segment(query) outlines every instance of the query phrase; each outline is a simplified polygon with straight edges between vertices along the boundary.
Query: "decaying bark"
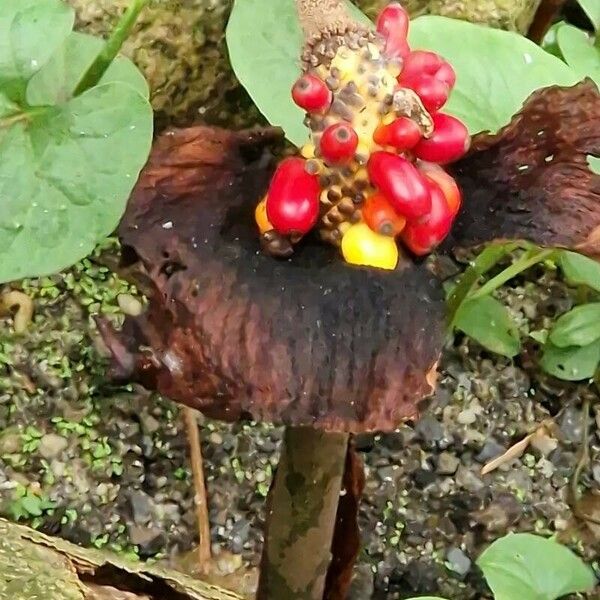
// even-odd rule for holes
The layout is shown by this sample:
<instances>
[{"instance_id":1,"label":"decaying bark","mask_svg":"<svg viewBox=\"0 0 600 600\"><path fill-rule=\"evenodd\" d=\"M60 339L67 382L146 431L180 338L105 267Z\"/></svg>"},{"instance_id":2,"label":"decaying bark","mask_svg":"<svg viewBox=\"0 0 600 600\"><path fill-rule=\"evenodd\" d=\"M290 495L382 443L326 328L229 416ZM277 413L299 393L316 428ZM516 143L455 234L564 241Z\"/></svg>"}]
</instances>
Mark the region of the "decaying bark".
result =
<instances>
[{"instance_id":1,"label":"decaying bark","mask_svg":"<svg viewBox=\"0 0 600 600\"><path fill-rule=\"evenodd\" d=\"M273 482L268 501L267 525L257 600L323 600L327 574L332 558L332 543L347 451L348 435L341 433L326 433L310 428L291 428L286 428L280 462Z\"/></svg>"},{"instance_id":2,"label":"decaying bark","mask_svg":"<svg viewBox=\"0 0 600 600\"><path fill-rule=\"evenodd\" d=\"M63 540L49 537L31 529L0 519L0 598L8 600L31 600L35 598L54 600L243 600L239 595L213 585L206 584L175 571L171 571L141 563L134 563L103 551L84 549Z\"/></svg>"}]
</instances>

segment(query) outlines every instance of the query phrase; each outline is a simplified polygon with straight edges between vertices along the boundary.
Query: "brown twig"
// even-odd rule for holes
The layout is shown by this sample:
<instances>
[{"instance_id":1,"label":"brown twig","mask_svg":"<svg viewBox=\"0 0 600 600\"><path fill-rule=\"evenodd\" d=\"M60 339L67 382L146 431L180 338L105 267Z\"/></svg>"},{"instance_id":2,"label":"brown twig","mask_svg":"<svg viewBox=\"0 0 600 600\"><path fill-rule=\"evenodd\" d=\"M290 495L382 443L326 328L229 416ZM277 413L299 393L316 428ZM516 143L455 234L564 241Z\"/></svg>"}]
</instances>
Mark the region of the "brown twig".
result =
<instances>
[{"instance_id":1,"label":"brown twig","mask_svg":"<svg viewBox=\"0 0 600 600\"><path fill-rule=\"evenodd\" d=\"M558 15L566 1L567 0L542 0L540 5L534 16L534 18L528 32L527 37L539 45L541 43L545 35L552 25L557 15Z\"/></svg>"},{"instance_id":2,"label":"brown twig","mask_svg":"<svg viewBox=\"0 0 600 600\"><path fill-rule=\"evenodd\" d=\"M581 508L579 502L578 484L583 470L589 461L589 421L590 401L587 397L583 403L582 430L582 441L580 453L574 472L569 483L568 494L568 502L575 517L584 521L592 523L596 525L600 525L600 520L586 514Z\"/></svg>"},{"instance_id":3,"label":"brown twig","mask_svg":"<svg viewBox=\"0 0 600 600\"><path fill-rule=\"evenodd\" d=\"M195 493L195 502L199 533L199 541L198 554L200 573L206 573L210 565L211 557L211 551L210 528L208 512L208 508L199 431L195 411L188 407L183 407L183 413L188 441L190 448L190 455L193 478Z\"/></svg>"}]
</instances>

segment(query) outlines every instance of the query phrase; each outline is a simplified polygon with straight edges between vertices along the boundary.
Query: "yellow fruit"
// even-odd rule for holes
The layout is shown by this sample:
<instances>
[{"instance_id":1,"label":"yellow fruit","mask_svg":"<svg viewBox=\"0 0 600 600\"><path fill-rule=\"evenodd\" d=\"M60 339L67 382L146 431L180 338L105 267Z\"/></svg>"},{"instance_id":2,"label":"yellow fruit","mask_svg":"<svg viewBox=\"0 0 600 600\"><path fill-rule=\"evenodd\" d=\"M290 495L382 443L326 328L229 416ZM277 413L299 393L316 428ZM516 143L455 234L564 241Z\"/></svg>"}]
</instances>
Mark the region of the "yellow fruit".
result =
<instances>
[{"instance_id":1,"label":"yellow fruit","mask_svg":"<svg viewBox=\"0 0 600 600\"><path fill-rule=\"evenodd\" d=\"M255 220L261 234L273 230L273 227L269 221L267 216L266 207L266 197L258 204L255 210Z\"/></svg>"},{"instance_id":2,"label":"yellow fruit","mask_svg":"<svg viewBox=\"0 0 600 600\"><path fill-rule=\"evenodd\" d=\"M388 236L381 235L371 230L366 223L359 223L349 227L342 239L341 246L344 259L351 264L367 266L391 270L395 269L399 256L398 248L394 239Z\"/></svg>"}]
</instances>

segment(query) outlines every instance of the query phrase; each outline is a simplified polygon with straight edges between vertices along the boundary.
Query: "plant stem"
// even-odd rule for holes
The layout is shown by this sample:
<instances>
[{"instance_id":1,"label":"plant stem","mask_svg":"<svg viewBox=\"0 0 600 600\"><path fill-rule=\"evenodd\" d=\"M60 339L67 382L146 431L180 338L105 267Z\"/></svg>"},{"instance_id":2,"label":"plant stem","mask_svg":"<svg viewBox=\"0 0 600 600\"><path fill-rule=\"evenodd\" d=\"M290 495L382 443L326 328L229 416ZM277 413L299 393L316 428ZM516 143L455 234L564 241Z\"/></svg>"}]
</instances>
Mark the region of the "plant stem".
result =
<instances>
[{"instance_id":1,"label":"plant stem","mask_svg":"<svg viewBox=\"0 0 600 600\"><path fill-rule=\"evenodd\" d=\"M522 272L534 265L545 260L555 253L556 249L539 249L531 253L529 252L525 254L518 260L489 281L480 288L468 295L469 300L481 297L489 294L508 281Z\"/></svg>"},{"instance_id":2,"label":"plant stem","mask_svg":"<svg viewBox=\"0 0 600 600\"><path fill-rule=\"evenodd\" d=\"M323 600L326 578L332 559L332 543L347 453L349 435L344 433L325 432L306 427L288 427L285 431L281 457L268 498L267 521L257 600Z\"/></svg>"},{"instance_id":3,"label":"plant stem","mask_svg":"<svg viewBox=\"0 0 600 600\"><path fill-rule=\"evenodd\" d=\"M28 120L46 111L46 107L41 107L43 108L34 109L17 113L3 119L0 119L0 129L9 127L19 122Z\"/></svg>"},{"instance_id":4,"label":"plant stem","mask_svg":"<svg viewBox=\"0 0 600 600\"><path fill-rule=\"evenodd\" d=\"M194 410L186 406L183 410L186 431L190 448L190 455L194 486L195 494L194 500L196 508L197 518L199 533L199 540L198 555L200 572L205 574L210 565L211 555L211 549L210 530L204 473L200 439L196 417Z\"/></svg>"},{"instance_id":5,"label":"plant stem","mask_svg":"<svg viewBox=\"0 0 600 600\"><path fill-rule=\"evenodd\" d=\"M96 85L100 80L108 68L119 52L123 44L130 34L140 13L150 0L133 0L119 21L99 54L83 76L76 87L73 95L77 96Z\"/></svg>"},{"instance_id":6,"label":"plant stem","mask_svg":"<svg viewBox=\"0 0 600 600\"><path fill-rule=\"evenodd\" d=\"M472 291L480 277L481 277L490 270L503 258L508 254L516 249L525 245L523 242L511 242L509 243L494 243L489 245L478 255L470 266L465 271L451 293L447 301L448 313L447 318L451 332L454 323L455 317L459 307Z\"/></svg>"}]
</instances>

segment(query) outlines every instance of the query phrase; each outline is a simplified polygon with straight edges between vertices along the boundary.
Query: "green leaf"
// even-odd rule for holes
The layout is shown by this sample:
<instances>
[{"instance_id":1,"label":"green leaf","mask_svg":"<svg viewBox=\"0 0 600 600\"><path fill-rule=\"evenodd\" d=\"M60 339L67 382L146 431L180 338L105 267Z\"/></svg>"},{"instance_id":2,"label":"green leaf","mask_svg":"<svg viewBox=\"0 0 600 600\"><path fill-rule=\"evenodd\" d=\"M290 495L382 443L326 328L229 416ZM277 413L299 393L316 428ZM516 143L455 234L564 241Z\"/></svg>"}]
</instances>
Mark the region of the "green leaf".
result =
<instances>
[{"instance_id":1,"label":"green leaf","mask_svg":"<svg viewBox=\"0 0 600 600\"><path fill-rule=\"evenodd\" d=\"M416 597L408 599L409 600L447 600L445 599L440 597L424 596L419 596L421 597Z\"/></svg>"},{"instance_id":2,"label":"green leaf","mask_svg":"<svg viewBox=\"0 0 600 600\"><path fill-rule=\"evenodd\" d=\"M580 5L587 15L592 23L596 31L600 31L600 2L597 0L578 0Z\"/></svg>"},{"instance_id":3,"label":"green leaf","mask_svg":"<svg viewBox=\"0 0 600 600\"><path fill-rule=\"evenodd\" d=\"M147 101L131 86L121 83L109 83L92 89L63 105L21 114L20 121L0 130L0 250L2 257L0 264L0 282L52 273L72 264L89 253L98 242L113 231L125 207L126 202L149 152L152 136L152 111Z\"/></svg>"},{"instance_id":4,"label":"green leaf","mask_svg":"<svg viewBox=\"0 0 600 600\"><path fill-rule=\"evenodd\" d=\"M587 161L590 169L596 174L600 174L600 158L592 155L588 155L587 157Z\"/></svg>"},{"instance_id":5,"label":"green leaf","mask_svg":"<svg viewBox=\"0 0 600 600\"><path fill-rule=\"evenodd\" d=\"M600 292L600 264L596 261L578 253L564 250L560 252L558 260L559 265L563 272L566 279L569 284L574 286L583 285Z\"/></svg>"},{"instance_id":6,"label":"green leaf","mask_svg":"<svg viewBox=\"0 0 600 600\"><path fill-rule=\"evenodd\" d=\"M505 306L491 296L484 296L472 300L467 300L461 304L456 314L454 323L455 327L479 342L483 346L491 351L511 358L520 352L520 343L518 331Z\"/></svg>"},{"instance_id":7,"label":"green leaf","mask_svg":"<svg viewBox=\"0 0 600 600\"><path fill-rule=\"evenodd\" d=\"M562 348L557 347L550 343L547 343L544 348L544 352L540 361L541 367L548 373L560 379L568 381L577 381L591 379L595 374L600 361L600 340L597 340L591 344L586 346L574 346Z\"/></svg>"},{"instance_id":8,"label":"green leaf","mask_svg":"<svg viewBox=\"0 0 600 600\"><path fill-rule=\"evenodd\" d=\"M563 58L562 54L558 45L557 36L558 29L564 25L566 21L560 21L551 26L545 35L542 41L541 46L545 51L561 59Z\"/></svg>"},{"instance_id":9,"label":"green leaf","mask_svg":"<svg viewBox=\"0 0 600 600\"><path fill-rule=\"evenodd\" d=\"M457 74L457 83L446 109L464 121L472 133L488 130L495 132L510 121L511 117L518 111L531 93L537 89L552 85L573 85L579 80L578 76L558 58L546 52L529 40L518 34L437 16L424 16L412 21L409 38L412 49L428 49L436 51L451 63Z\"/></svg>"},{"instance_id":10,"label":"green leaf","mask_svg":"<svg viewBox=\"0 0 600 600\"><path fill-rule=\"evenodd\" d=\"M26 81L49 60L52 54L70 33L74 22L74 11L65 3L60 0L3 0L0 4L0 85L6 90L12 90L11 99L16 100L15 92L22 87L21 83Z\"/></svg>"},{"instance_id":11,"label":"green leaf","mask_svg":"<svg viewBox=\"0 0 600 600\"><path fill-rule=\"evenodd\" d=\"M571 25L565 24L557 30L557 41L560 49L565 61L581 79L590 77L600 86L600 48L593 46L593 41L586 32Z\"/></svg>"},{"instance_id":12,"label":"green leaf","mask_svg":"<svg viewBox=\"0 0 600 600\"><path fill-rule=\"evenodd\" d=\"M40 106L63 103L71 98L76 86L103 47L103 41L92 36L80 33L72 32L44 67L31 78L27 87L27 102L32 106ZM122 82L131 85L146 99L149 95L149 89L146 81L135 65L128 59L124 57L119 57L111 64L99 83Z\"/></svg>"},{"instance_id":13,"label":"green leaf","mask_svg":"<svg viewBox=\"0 0 600 600\"><path fill-rule=\"evenodd\" d=\"M29 515L34 516L41 516L43 511L42 512L41 499L37 496L28 494L22 498L20 502L22 507Z\"/></svg>"},{"instance_id":14,"label":"green leaf","mask_svg":"<svg viewBox=\"0 0 600 600\"><path fill-rule=\"evenodd\" d=\"M6 96L0 93L0 118L5 118L9 116L13 115L19 112L20 110L19 106L13 102L9 100Z\"/></svg>"},{"instance_id":15,"label":"green leaf","mask_svg":"<svg viewBox=\"0 0 600 600\"><path fill-rule=\"evenodd\" d=\"M571 346L585 346L590 344L600 338L600 303L590 303L576 307L559 317L549 335L550 342L554 345L560 348Z\"/></svg>"},{"instance_id":16,"label":"green leaf","mask_svg":"<svg viewBox=\"0 0 600 600\"><path fill-rule=\"evenodd\" d=\"M530 534L521 534L510 534L498 540L483 552L477 562L497 600L554 600L570 593L590 591L597 583L592 570L570 550L555 541Z\"/></svg>"},{"instance_id":17,"label":"green leaf","mask_svg":"<svg viewBox=\"0 0 600 600\"><path fill-rule=\"evenodd\" d=\"M231 64L236 75L262 113L271 123L282 127L288 139L298 146L304 145L308 138L308 131L303 123L304 112L293 103L291 97L291 89L300 72L300 55L303 38L297 16L294 0L280 0L269 5L269 9L265 10L264 0L236 0L226 30L226 37ZM352 6L353 15L367 23L371 23L356 7Z\"/></svg>"}]
</instances>

